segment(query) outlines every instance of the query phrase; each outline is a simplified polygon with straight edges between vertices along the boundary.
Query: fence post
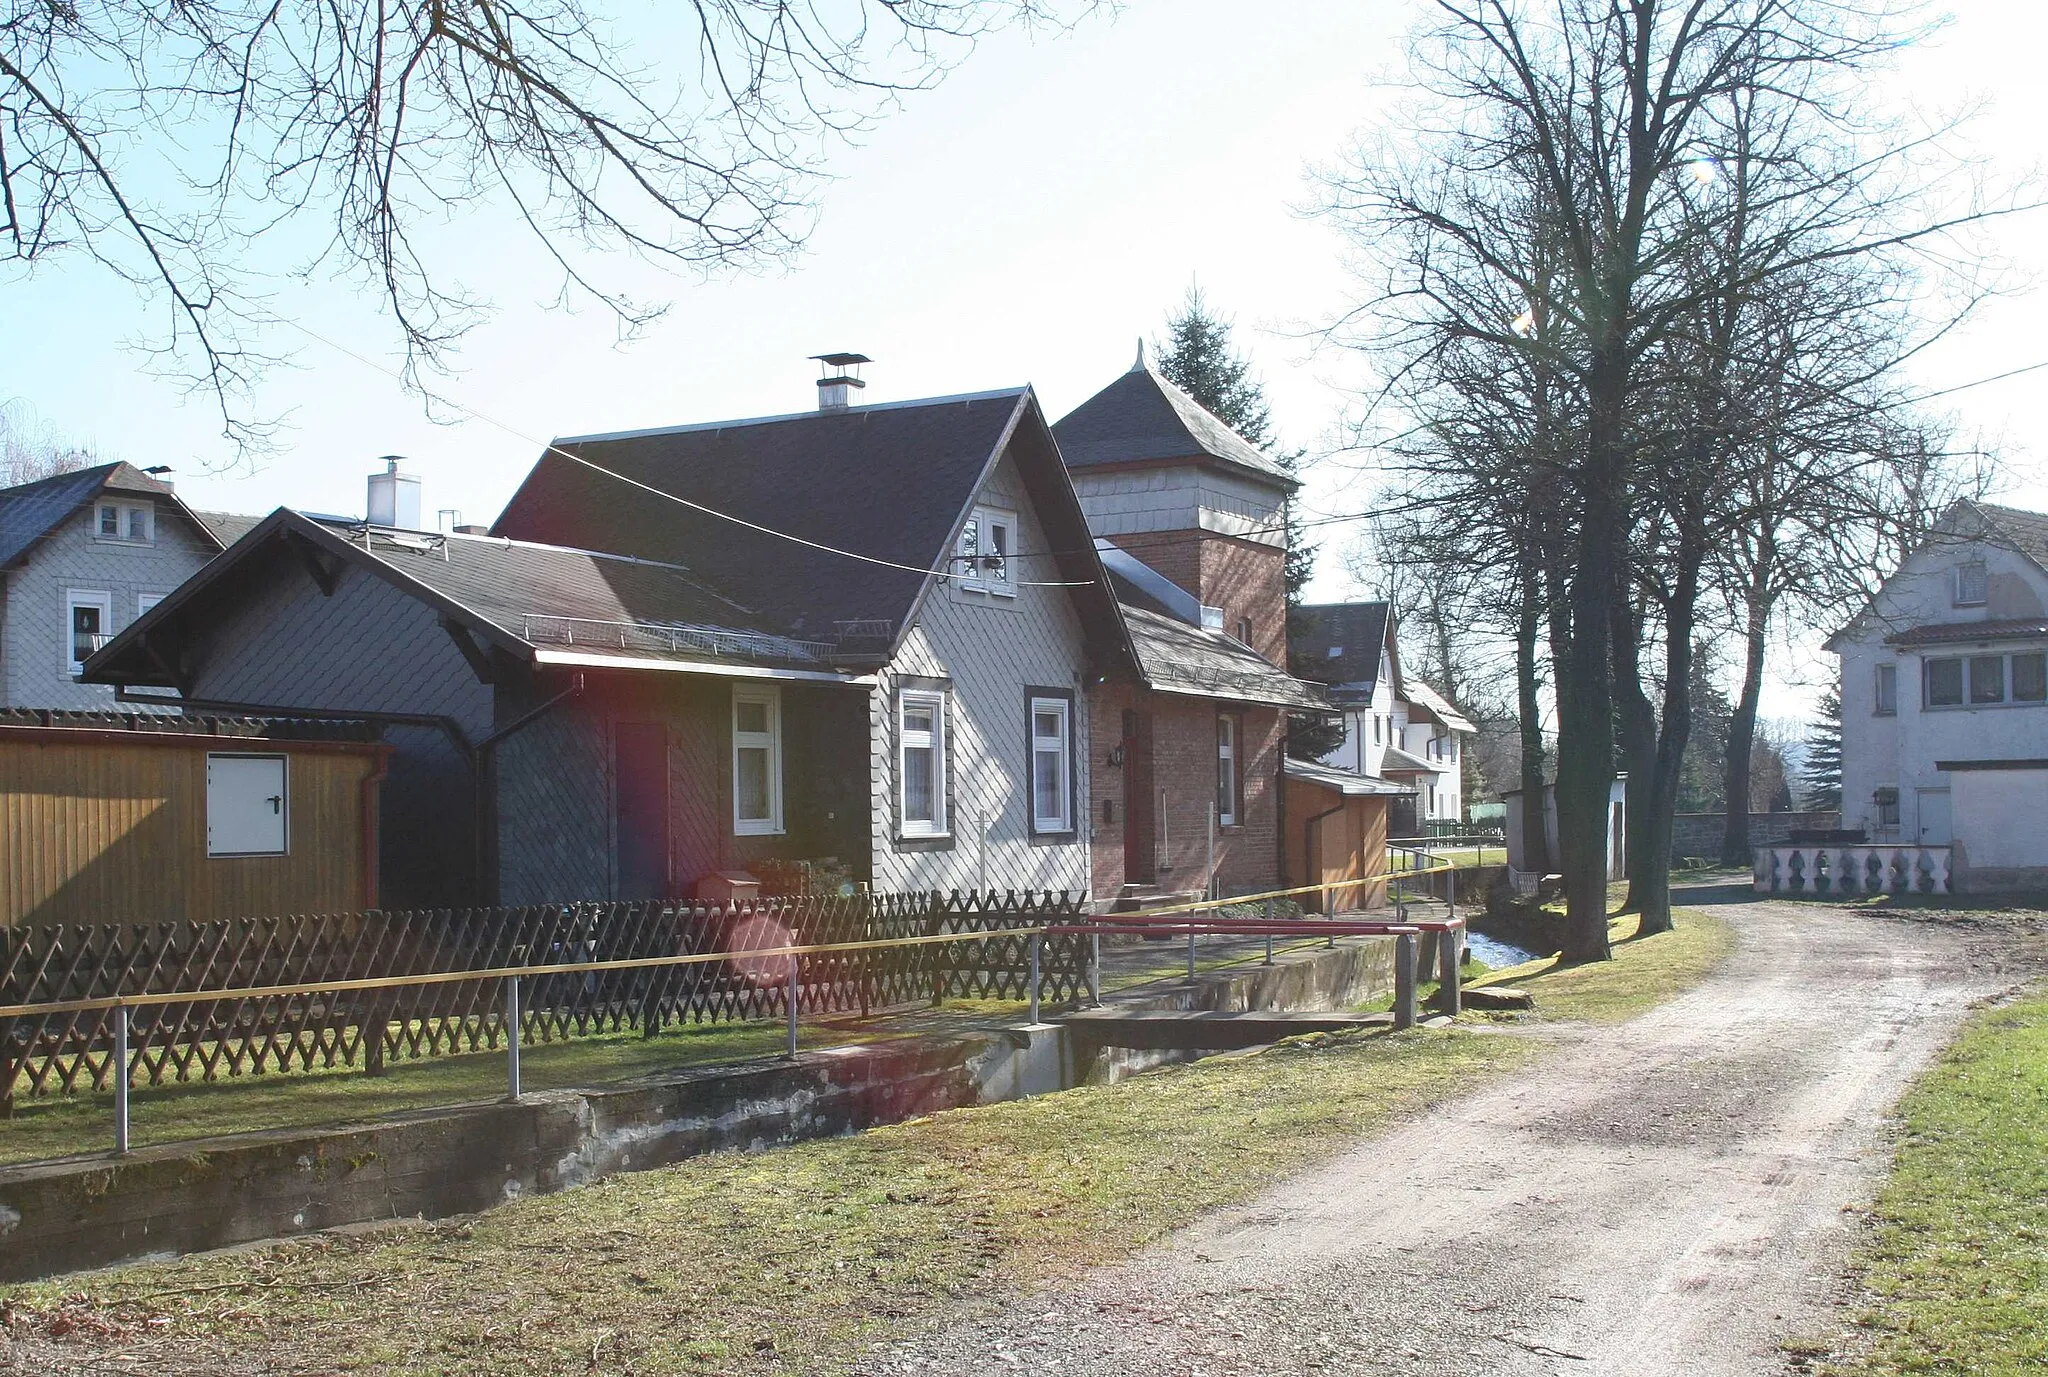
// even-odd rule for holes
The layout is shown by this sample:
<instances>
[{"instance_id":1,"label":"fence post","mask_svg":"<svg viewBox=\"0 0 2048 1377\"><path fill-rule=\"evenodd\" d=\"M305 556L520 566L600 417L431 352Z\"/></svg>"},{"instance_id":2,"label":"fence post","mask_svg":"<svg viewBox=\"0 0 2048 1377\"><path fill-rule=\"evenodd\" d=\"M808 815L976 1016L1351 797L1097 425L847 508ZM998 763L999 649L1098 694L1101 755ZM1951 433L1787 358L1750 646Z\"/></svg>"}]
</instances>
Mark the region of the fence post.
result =
<instances>
[{"instance_id":1,"label":"fence post","mask_svg":"<svg viewBox=\"0 0 2048 1377\"><path fill-rule=\"evenodd\" d=\"M1265 951L1263 964L1269 966L1273 965L1274 957L1274 940L1273 935L1269 930L1265 936ZM1274 901L1270 898L1264 901L1264 917L1269 924L1273 921Z\"/></svg>"},{"instance_id":2,"label":"fence post","mask_svg":"<svg viewBox=\"0 0 2048 1377\"><path fill-rule=\"evenodd\" d=\"M800 980L799 957L793 953L788 958L787 991L787 1027L786 1058L793 1060L797 1054L799 1033Z\"/></svg>"},{"instance_id":3,"label":"fence post","mask_svg":"<svg viewBox=\"0 0 2048 1377\"><path fill-rule=\"evenodd\" d=\"M124 1004L115 1007L115 1040L113 1074L115 1107L115 1155L127 1155L130 1149L130 1092L131 1070L130 1047L130 1008Z\"/></svg>"},{"instance_id":4,"label":"fence post","mask_svg":"<svg viewBox=\"0 0 2048 1377\"><path fill-rule=\"evenodd\" d=\"M1446 872L1449 916L1455 919L1457 911L1457 897L1456 892L1457 870L1454 862L1452 868Z\"/></svg>"},{"instance_id":5,"label":"fence post","mask_svg":"<svg viewBox=\"0 0 2048 1377\"><path fill-rule=\"evenodd\" d=\"M1461 975L1460 964L1461 932L1456 926L1445 928L1441 935L1439 962L1439 1003L1441 1012L1454 1017L1461 1013Z\"/></svg>"},{"instance_id":6,"label":"fence post","mask_svg":"<svg viewBox=\"0 0 2048 1377\"><path fill-rule=\"evenodd\" d=\"M1404 932L1396 935L1395 970L1395 995L1393 1013L1393 1027L1398 1030L1413 1027L1416 1015L1416 935L1411 932Z\"/></svg>"},{"instance_id":7,"label":"fence post","mask_svg":"<svg viewBox=\"0 0 2048 1377\"><path fill-rule=\"evenodd\" d=\"M1091 1002L1094 1007L1102 1007L1101 988L1101 939L1099 933L1091 933L1091 951L1089 981Z\"/></svg>"},{"instance_id":8,"label":"fence post","mask_svg":"<svg viewBox=\"0 0 2048 1377\"><path fill-rule=\"evenodd\" d=\"M520 977L516 975L507 978L505 1015L508 1047L507 1055L508 1099L515 1102L521 1098L522 1088L520 1056L521 1046L520 1002Z\"/></svg>"},{"instance_id":9,"label":"fence post","mask_svg":"<svg viewBox=\"0 0 2048 1377\"><path fill-rule=\"evenodd\" d=\"M1186 939L1186 958L1187 980L1192 983L1196 977L1196 937L1192 929L1188 933Z\"/></svg>"},{"instance_id":10,"label":"fence post","mask_svg":"<svg viewBox=\"0 0 2048 1377\"><path fill-rule=\"evenodd\" d=\"M1028 1023L1035 1026L1040 1021L1042 933L1034 933L1030 939L1029 958L1030 970L1029 974Z\"/></svg>"}]
</instances>

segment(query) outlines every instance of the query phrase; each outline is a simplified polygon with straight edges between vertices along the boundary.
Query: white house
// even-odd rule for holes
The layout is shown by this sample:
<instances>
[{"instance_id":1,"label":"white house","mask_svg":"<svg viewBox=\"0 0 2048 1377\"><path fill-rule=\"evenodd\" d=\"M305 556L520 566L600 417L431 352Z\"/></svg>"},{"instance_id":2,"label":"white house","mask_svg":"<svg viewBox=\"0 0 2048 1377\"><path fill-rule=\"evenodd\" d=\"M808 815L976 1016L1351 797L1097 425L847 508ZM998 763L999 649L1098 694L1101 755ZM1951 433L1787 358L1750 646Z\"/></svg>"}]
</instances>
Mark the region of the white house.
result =
<instances>
[{"instance_id":1,"label":"white house","mask_svg":"<svg viewBox=\"0 0 2048 1377\"><path fill-rule=\"evenodd\" d=\"M1464 820L1462 777L1466 737L1475 731L1473 724L1429 685L1403 672L1398 651L1397 618L1387 602L1305 605L1297 609L1302 633L1295 638L1303 674L1324 680L1332 702L1343 711L1344 742L1320 760L1325 766L1413 787L1414 800L1405 819L1398 803L1392 825L1398 834L1414 834L1427 822Z\"/></svg>"},{"instance_id":2,"label":"white house","mask_svg":"<svg viewBox=\"0 0 2048 1377\"><path fill-rule=\"evenodd\" d=\"M1953 889L1984 891L2048 884L2048 515L1965 500L1954 505L1863 611L1826 643L1841 659L1843 827L1862 830L1870 844L1950 849L1946 859Z\"/></svg>"}]
</instances>

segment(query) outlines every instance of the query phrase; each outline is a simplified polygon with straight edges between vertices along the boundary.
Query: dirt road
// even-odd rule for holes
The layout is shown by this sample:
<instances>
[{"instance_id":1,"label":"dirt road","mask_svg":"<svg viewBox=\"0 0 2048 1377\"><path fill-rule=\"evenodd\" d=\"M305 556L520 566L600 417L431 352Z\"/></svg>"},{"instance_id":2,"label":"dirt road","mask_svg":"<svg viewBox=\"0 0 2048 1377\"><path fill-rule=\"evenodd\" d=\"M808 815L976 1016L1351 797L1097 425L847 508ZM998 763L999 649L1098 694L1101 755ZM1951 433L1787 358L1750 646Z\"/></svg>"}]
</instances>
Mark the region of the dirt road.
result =
<instances>
[{"instance_id":1,"label":"dirt road","mask_svg":"<svg viewBox=\"0 0 2048 1377\"><path fill-rule=\"evenodd\" d=\"M1852 1232L1848 1208L1868 1200L1885 1168L1883 1119L1907 1083L1954 1031L1970 1001L2014 984L1995 940L1913 921L1745 900L1723 890L1681 900L1715 908L1739 932L1738 952L1702 987L1629 1024L1559 1032L1569 1045L1521 1078L1462 1100L1166 1240L1132 1262L874 1359L870 1373L1290 1374L1294 1373L1719 1375L1779 1372L1784 1337L1830 1330L1836 1273Z\"/></svg>"}]
</instances>

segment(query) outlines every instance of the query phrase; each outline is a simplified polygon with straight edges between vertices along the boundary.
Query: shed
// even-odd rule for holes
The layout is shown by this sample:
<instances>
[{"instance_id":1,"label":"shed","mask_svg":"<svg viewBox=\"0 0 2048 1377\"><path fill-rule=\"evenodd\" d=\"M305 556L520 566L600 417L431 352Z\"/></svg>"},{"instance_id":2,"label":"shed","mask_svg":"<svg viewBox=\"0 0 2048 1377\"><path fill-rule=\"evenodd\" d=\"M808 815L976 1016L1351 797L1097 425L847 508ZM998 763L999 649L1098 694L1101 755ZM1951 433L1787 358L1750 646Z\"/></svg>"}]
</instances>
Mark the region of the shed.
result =
<instances>
[{"instance_id":1,"label":"shed","mask_svg":"<svg viewBox=\"0 0 2048 1377\"><path fill-rule=\"evenodd\" d=\"M16 710L0 712L0 924L201 920L376 908L379 794L390 749L359 724L159 715Z\"/></svg>"},{"instance_id":2,"label":"shed","mask_svg":"<svg viewBox=\"0 0 2048 1377\"><path fill-rule=\"evenodd\" d=\"M1372 776L1361 775L1302 760L1288 759L1285 765L1289 827L1285 842L1288 875L1292 884L1330 884L1361 879L1386 872L1389 811L1394 800L1414 795L1411 788ZM1386 885L1381 882L1331 892L1328 911L1378 908L1386 902ZM1320 907L1306 901L1304 907Z\"/></svg>"}]
</instances>

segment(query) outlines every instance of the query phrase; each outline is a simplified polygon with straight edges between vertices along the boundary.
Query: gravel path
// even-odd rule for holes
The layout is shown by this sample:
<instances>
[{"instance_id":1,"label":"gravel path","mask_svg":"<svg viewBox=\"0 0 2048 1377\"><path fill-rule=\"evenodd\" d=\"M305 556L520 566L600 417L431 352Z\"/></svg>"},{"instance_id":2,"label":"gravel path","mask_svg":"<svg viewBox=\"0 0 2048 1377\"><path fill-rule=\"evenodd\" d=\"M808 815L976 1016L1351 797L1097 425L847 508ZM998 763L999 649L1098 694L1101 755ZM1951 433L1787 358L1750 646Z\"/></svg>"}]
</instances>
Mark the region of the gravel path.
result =
<instances>
[{"instance_id":1,"label":"gravel path","mask_svg":"<svg viewBox=\"0 0 2048 1377\"><path fill-rule=\"evenodd\" d=\"M1780 1371L1782 1338L1830 1330L1836 1270L1852 1235L1845 1209L1868 1200L1884 1170L1883 1119L1907 1083L1953 1032L1971 1001L2016 983L1997 938L1910 920L1741 900L1728 890L1690 894L1682 902L1715 908L1739 933L1738 952L1703 986L1626 1025L1560 1031L1568 1046L1523 1077L1450 1105L1166 1240L1131 1262L871 1359L871 1374L988 1372L1231 1377L1236 1374L1754 1374Z\"/></svg>"}]
</instances>

